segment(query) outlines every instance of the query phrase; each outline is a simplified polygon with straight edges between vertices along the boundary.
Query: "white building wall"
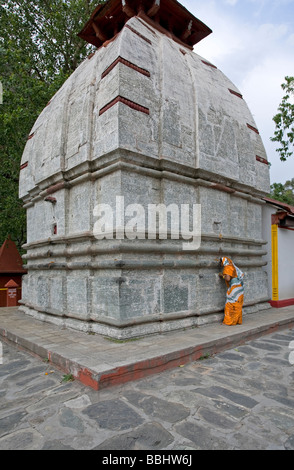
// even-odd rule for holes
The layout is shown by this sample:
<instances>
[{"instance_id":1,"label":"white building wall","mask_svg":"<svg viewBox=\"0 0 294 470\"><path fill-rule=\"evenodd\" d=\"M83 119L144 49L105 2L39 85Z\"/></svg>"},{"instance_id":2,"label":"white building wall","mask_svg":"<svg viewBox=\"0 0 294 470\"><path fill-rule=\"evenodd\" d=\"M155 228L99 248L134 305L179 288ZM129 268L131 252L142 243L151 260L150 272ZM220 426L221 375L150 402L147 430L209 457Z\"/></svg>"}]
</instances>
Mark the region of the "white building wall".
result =
<instances>
[{"instance_id":1,"label":"white building wall","mask_svg":"<svg viewBox=\"0 0 294 470\"><path fill-rule=\"evenodd\" d=\"M267 263L264 269L267 274L268 280L269 294L272 299L272 257L271 234L271 215L276 212L276 209L268 205L263 206L262 225L262 231L263 239L268 243L265 245L265 249L268 253L263 257L265 262Z\"/></svg>"},{"instance_id":2,"label":"white building wall","mask_svg":"<svg viewBox=\"0 0 294 470\"><path fill-rule=\"evenodd\" d=\"M294 240L294 231L282 228L278 228L278 268L279 284L278 288L279 296L279 301L283 300L294 299L294 258L293 254ZM277 207L268 204L263 207L262 231L263 239L268 243L265 247L267 253L263 258L267 264L264 268L267 274L270 298L272 299L272 254L271 231L271 215L276 213Z\"/></svg>"},{"instance_id":3,"label":"white building wall","mask_svg":"<svg viewBox=\"0 0 294 470\"><path fill-rule=\"evenodd\" d=\"M278 231L278 260L279 282L279 300L285 300L294 298L294 257L293 253L294 241L294 231L289 229L279 228Z\"/></svg>"}]
</instances>

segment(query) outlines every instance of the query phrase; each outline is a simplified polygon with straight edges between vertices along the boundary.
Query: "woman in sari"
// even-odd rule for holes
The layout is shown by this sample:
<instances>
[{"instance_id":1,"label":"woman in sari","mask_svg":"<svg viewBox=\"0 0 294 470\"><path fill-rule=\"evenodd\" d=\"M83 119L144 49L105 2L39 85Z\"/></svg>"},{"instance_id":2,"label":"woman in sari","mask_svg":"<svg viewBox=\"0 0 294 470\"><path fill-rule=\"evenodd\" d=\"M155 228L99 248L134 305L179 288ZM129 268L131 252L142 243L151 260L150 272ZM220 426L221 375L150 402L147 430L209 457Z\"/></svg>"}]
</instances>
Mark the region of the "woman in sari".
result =
<instances>
[{"instance_id":1,"label":"woman in sari","mask_svg":"<svg viewBox=\"0 0 294 470\"><path fill-rule=\"evenodd\" d=\"M226 300L223 324L230 326L240 324L242 324L242 310L244 299L244 292L243 281L244 275L240 269L233 263L231 259L227 257L223 257L221 260L221 264L223 268L222 275L225 280L227 287Z\"/></svg>"}]
</instances>

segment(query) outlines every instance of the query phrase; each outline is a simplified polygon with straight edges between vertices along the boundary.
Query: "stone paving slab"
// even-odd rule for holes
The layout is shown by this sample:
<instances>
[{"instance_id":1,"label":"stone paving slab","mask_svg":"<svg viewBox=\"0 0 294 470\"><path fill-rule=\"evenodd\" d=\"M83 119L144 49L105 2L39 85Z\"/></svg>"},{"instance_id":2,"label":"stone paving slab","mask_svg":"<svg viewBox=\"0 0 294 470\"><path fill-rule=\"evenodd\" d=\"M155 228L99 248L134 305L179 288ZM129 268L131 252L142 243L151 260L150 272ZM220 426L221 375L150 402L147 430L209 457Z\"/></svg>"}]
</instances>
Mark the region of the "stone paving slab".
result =
<instances>
[{"instance_id":1,"label":"stone paving slab","mask_svg":"<svg viewBox=\"0 0 294 470\"><path fill-rule=\"evenodd\" d=\"M111 386L121 384L183 365L225 350L259 337L286 328L291 328L294 324L294 306L278 309L271 308L256 313L244 316L242 325L230 327L217 323L197 328L180 331L154 335L131 341L117 342L108 339L100 335L90 335L86 333L62 329L54 325L40 321L25 315L16 308L0 308L0 339L14 343L19 347L48 361L61 369L66 373L72 375L84 384L98 390Z\"/></svg>"},{"instance_id":2,"label":"stone paving slab","mask_svg":"<svg viewBox=\"0 0 294 470\"><path fill-rule=\"evenodd\" d=\"M190 455L193 468L199 461L198 450L294 450L294 363L290 356L294 339L294 328L268 334L204 359L117 386L97 391L77 381L65 382L62 376L63 372L51 364L21 350L10 343L3 342L3 362L0 366L0 450L96 450L95 456L97 465L113 456L130 456L136 460L136 468L142 468L142 462L146 464L146 456L160 455L160 451L166 455ZM283 454L279 454L280 463Z\"/></svg>"}]
</instances>

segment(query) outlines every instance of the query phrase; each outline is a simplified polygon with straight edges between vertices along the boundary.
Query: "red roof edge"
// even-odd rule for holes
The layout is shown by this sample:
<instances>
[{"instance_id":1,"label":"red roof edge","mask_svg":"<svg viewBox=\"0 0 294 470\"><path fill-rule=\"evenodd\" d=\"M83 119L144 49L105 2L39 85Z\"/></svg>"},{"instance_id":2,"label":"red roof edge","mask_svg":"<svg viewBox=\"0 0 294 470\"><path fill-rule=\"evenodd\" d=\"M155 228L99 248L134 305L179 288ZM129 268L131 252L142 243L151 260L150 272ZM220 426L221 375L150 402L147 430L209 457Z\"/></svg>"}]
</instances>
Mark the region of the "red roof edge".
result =
<instances>
[{"instance_id":1,"label":"red roof edge","mask_svg":"<svg viewBox=\"0 0 294 470\"><path fill-rule=\"evenodd\" d=\"M285 210L292 215L294 215L294 206L288 204L280 201L278 201L268 197L264 197L262 198L264 201L279 207Z\"/></svg>"},{"instance_id":2,"label":"red roof edge","mask_svg":"<svg viewBox=\"0 0 294 470\"><path fill-rule=\"evenodd\" d=\"M23 267L23 262L15 243L8 237L3 244L0 249L0 274L9 273L16 273L25 274L27 271Z\"/></svg>"}]
</instances>

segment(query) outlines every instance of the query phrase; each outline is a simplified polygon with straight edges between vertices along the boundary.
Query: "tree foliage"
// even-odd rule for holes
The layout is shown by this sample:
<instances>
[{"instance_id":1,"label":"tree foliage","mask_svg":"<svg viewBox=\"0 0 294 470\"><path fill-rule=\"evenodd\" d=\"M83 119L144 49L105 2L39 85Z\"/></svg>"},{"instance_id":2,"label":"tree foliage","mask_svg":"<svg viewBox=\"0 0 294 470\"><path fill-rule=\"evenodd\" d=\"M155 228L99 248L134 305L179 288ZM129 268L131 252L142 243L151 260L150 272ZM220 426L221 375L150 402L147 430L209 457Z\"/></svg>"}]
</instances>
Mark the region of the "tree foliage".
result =
<instances>
[{"instance_id":1,"label":"tree foliage","mask_svg":"<svg viewBox=\"0 0 294 470\"><path fill-rule=\"evenodd\" d=\"M294 178L291 178L293 179L287 181L284 185L281 183L275 183L271 185L271 190L270 197L271 197L276 200L294 206Z\"/></svg>"},{"instance_id":2,"label":"tree foliage","mask_svg":"<svg viewBox=\"0 0 294 470\"><path fill-rule=\"evenodd\" d=\"M40 113L54 94L79 64L92 50L92 47L76 36L100 0L0 0L0 79L3 89L3 104L0 104L0 245L8 235L17 242L19 249L26 239L26 218L22 203L18 197L18 185L20 161L27 138L34 123Z\"/></svg>"},{"instance_id":3,"label":"tree foliage","mask_svg":"<svg viewBox=\"0 0 294 470\"><path fill-rule=\"evenodd\" d=\"M292 156L293 152L294 138L294 77L290 77L286 76L285 81L281 86L285 93L280 105L279 104L278 112L273 118L276 125L276 129L274 133L274 137L270 139L274 142L278 142L281 146L276 150L280 155L280 161L286 161L288 157Z\"/></svg>"}]
</instances>

